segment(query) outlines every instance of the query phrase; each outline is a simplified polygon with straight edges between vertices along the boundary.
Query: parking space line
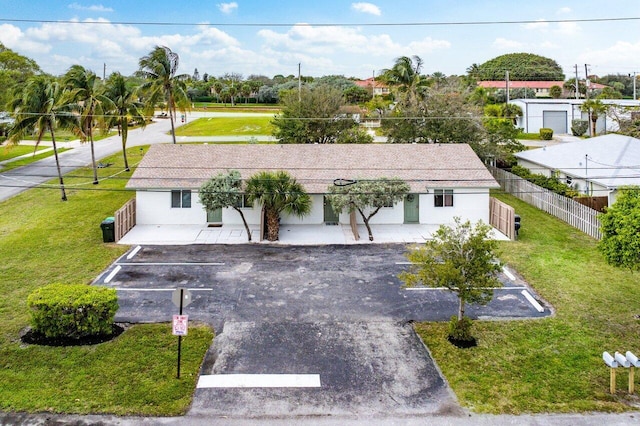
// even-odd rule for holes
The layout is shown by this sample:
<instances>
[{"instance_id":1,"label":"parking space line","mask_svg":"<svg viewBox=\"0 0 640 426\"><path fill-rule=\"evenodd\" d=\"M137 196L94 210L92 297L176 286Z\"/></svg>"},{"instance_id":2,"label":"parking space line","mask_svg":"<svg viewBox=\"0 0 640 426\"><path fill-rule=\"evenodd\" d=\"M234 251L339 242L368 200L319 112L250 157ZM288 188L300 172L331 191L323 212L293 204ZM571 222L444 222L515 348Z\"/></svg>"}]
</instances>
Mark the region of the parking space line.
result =
<instances>
[{"instance_id":1,"label":"parking space line","mask_svg":"<svg viewBox=\"0 0 640 426\"><path fill-rule=\"evenodd\" d=\"M314 388L321 387L320 378L320 374L221 374L217 375L204 375L199 377L197 388Z\"/></svg>"},{"instance_id":2,"label":"parking space line","mask_svg":"<svg viewBox=\"0 0 640 426\"><path fill-rule=\"evenodd\" d=\"M516 279L514 275L505 267L502 268L504 273L511 281L515 281Z\"/></svg>"},{"instance_id":3,"label":"parking space line","mask_svg":"<svg viewBox=\"0 0 640 426\"><path fill-rule=\"evenodd\" d=\"M112 272L105 278L104 283L107 284L110 282L121 269L121 266L116 266Z\"/></svg>"},{"instance_id":4,"label":"parking space line","mask_svg":"<svg viewBox=\"0 0 640 426\"><path fill-rule=\"evenodd\" d=\"M149 292L171 292L177 289L175 288L161 288L157 289L149 288L132 288L116 287L115 289L119 291L126 291ZM187 288L187 290L192 291L213 291L213 288Z\"/></svg>"},{"instance_id":5,"label":"parking space line","mask_svg":"<svg viewBox=\"0 0 640 426\"><path fill-rule=\"evenodd\" d=\"M142 247L138 245L127 257L128 260L132 259L139 251L141 248Z\"/></svg>"},{"instance_id":6,"label":"parking space line","mask_svg":"<svg viewBox=\"0 0 640 426\"><path fill-rule=\"evenodd\" d=\"M140 262L140 263L136 262L134 263L118 262L117 265L128 266L224 266L226 263L219 263L211 262L213 263L183 262L177 262L173 263L169 262L168 263L160 262L152 262L144 263Z\"/></svg>"},{"instance_id":7,"label":"parking space line","mask_svg":"<svg viewBox=\"0 0 640 426\"><path fill-rule=\"evenodd\" d=\"M525 297L537 311L541 313L544 312L544 308L539 304L527 290L524 290L521 292Z\"/></svg>"}]
</instances>

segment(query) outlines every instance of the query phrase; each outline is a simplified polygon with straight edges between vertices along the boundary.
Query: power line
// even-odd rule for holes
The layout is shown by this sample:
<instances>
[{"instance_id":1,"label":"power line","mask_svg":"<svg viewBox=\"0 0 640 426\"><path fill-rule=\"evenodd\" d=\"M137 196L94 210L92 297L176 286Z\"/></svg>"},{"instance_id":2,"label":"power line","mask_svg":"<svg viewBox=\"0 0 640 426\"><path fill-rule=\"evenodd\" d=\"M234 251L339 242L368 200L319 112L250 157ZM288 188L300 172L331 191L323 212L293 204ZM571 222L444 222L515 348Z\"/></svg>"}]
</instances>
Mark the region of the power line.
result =
<instances>
[{"instance_id":1,"label":"power line","mask_svg":"<svg viewBox=\"0 0 640 426\"><path fill-rule=\"evenodd\" d=\"M324 22L310 23L263 22L259 23L228 23L222 22L206 23L166 21L88 21L66 20L20 19L12 18L0 18L0 22L21 23L43 23L93 25L125 25L158 26L237 27L279 27L302 26L329 27L406 27L445 26L507 25L528 24L557 23L588 23L638 21L640 17L613 17L607 18L563 19L541 20L504 20L482 21L442 21L420 22L357 23L328 23Z\"/></svg>"}]
</instances>

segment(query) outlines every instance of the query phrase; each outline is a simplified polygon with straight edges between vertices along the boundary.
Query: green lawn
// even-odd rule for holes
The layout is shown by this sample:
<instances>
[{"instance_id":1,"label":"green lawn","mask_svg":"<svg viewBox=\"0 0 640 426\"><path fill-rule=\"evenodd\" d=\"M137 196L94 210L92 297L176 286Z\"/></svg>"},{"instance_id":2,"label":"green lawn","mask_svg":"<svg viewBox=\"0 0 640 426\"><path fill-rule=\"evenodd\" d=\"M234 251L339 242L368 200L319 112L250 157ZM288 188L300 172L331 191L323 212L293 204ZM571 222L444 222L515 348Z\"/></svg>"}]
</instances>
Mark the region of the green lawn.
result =
<instances>
[{"instance_id":1,"label":"green lawn","mask_svg":"<svg viewBox=\"0 0 640 426\"><path fill-rule=\"evenodd\" d=\"M33 154L35 146L21 145L8 145L4 144L0 146L0 162L8 160L22 155ZM39 146L36 151L44 149L46 147Z\"/></svg>"},{"instance_id":2,"label":"green lawn","mask_svg":"<svg viewBox=\"0 0 640 426\"><path fill-rule=\"evenodd\" d=\"M596 248L596 241L558 220L508 195L498 195L500 199L512 205L523 218L519 241L501 243L502 260L524 276L542 297L552 304L556 311L554 317L540 320L475 322L474 329L480 345L472 349L457 349L446 340L447 325L440 323L421 323L416 327L463 405L477 412L500 413L598 411L622 411L632 409L625 403L629 398L626 394L627 371L619 369L617 396L609 395L609 373L601 359L602 351L640 353L640 299L637 295L638 275L608 266Z\"/></svg>"},{"instance_id":3,"label":"green lawn","mask_svg":"<svg viewBox=\"0 0 640 426\"><path fill-rule=\"evenodd\" d=\"M281 109L279 105L275 104L237 104L232 107L230 103L216 103L196 102L194 105L194 110L199 111L233 112L259 112L278 113Z\"/></svg>"},{"instance_id":4,"label":"green lawn","mask_svg":"<svg viewBox=\"0 0 640 426\"><path fill-rule=\"evenodd\" d=\"M85 347L42 347L21 345L18 333L28 325L27 295L36 288L53 282L72 283L89 283L114 260L126 251L127 247L102 243L100 221L111 215L135 194L122 190L131 173L116 174L123 169L122 155L116 155L103 161L114 163L110 168L99 169L100 177L114 176L96 186L92 185L91 169L84 169L73 172L74 178L67 179L69 201L61 202L59 189L33 189L0 203L0 251L3 255L0 266L0 321L3 325L0 337L0 410L6 411L137 414L146 415L177 415L185 412L189 406L200 364L212 338L211 330L204 326L190 328L189 335L183 339L182 380L175 379L177 337L171 335L168 324L134 326L111 342ZM133 165L142 158L138 147L129 150L129 160Z\"/></svg>"},{"instance_id":5,"label":"green lawn","mask_svg":"<svg viewBox=\"0 0 640 426\"><path fill-rule=\"evenodd\" d=\"M20 167L27 165L34 162L54 155L53 149L49 151L42 152L33 156L33 155L17 160L10 162L2 166L0 166L0 170L4 172ZM58 154L70 150L67 148L58 148ZM30 147L30 153L34 152L33 151L33 147Z\"/></svg>"},{"instance_id":6,"label":"green lawn","mask_svg":"<svg viewBox=\"0 0 640 426\"><path fill-rule=\"evenodd\" d=\"M190 122L176 129L176 135L181 136L245 136L268 135L272 133L271 123L273 116L265 116L263 117L216 117L200 118Z\"/></svg>"}]
</instances>

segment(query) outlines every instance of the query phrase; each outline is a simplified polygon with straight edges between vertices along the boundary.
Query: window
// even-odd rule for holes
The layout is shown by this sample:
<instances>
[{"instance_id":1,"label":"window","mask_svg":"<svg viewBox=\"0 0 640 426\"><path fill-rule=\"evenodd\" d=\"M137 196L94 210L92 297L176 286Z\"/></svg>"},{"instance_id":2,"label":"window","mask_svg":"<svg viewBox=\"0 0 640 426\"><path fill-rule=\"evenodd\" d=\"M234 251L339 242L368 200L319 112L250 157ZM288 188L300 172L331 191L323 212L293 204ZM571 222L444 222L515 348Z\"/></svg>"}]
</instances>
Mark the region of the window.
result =
<instances>
[{"instance_id":1,"label":"window","mask_svg":"<svg viewBox=\"0 0 640 426\"><path fill-rule=\"evenodd\" d=\"M253 208L253 204L248 201L249 196L247 194L243 194L242 198L236 203L236 207L239 208Z\"/></svg>"},{"instance_id":2,"label":"window","mask_svg":"<svg viewBox=\"0 0 640 426\"><path fill-rule=\"evenodd\" d=\"M434 207L453 207L453 190L448 190L436 189L434 192Z\"/></svg>"},{"instance_id":3,"label":"window","mask_svg":"<svg viewBox=\"0 0 640 426\"><path fill-rule=\"evenodd\" d=\"M171 190L171 208L191 208L191 190Z\"/></svg>"}]
</instances>

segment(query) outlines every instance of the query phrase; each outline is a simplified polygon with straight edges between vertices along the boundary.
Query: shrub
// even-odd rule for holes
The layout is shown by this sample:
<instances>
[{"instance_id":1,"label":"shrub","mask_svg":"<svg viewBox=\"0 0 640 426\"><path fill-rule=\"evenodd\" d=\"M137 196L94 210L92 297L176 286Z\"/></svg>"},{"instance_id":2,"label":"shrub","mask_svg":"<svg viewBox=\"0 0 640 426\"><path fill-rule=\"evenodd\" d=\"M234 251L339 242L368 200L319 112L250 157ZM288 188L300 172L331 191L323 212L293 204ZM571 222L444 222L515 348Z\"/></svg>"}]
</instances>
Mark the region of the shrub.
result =
<instances>
[{"instance_id":1,"label":"shrub","mask_svg":"<svg viewBox=\"0 0 640 426\"><path fill-rule=\"evenodd\" d=\"M563 183L556 177L547 177L541 174L535 174L530 172L530 170L524 167L515 165L511 169L511 173L512 173L534 184L552 191L560 195L572 198L578 196L579 193L567 185Z\"/></svg>"},{"instance_id":2,"label":"shrub","mask_svg":"<svg viewBox=\"0 0 640 426\"><path fill-rule=\"evenodd\" d=\"M375 140L372 136L365 131L359 128L351 128L353 129L348 129L340 133L336 139L336 143L347 144L352 144L371 143Z\"/></svg>"},{"instance_id":3,"label":"shrub","mask_svg":"<svg viewBox=\"0 0 640 426\"><path fill-rule=\"evenodd\" d=\"M541 128L539 132L540 134L540 139L545 140L551 140L553 137L553 129L547 128Z\"/></svg>"},{"instance_id":4,"label":"shrub","mask_svg":"<svg viewBox=\"0 0 640 426\"><path fill-rule=\"evenodd\" d=\"M453 340L462 341L470 341L475 340L471 333L472 324L472 320L467 317L463 317L460 321L455 315L451 317L449 324L449 332L448 337Z\"/></svg>"},{"instance_id":5,"label":"shrub","mask_svg":"<svg viewBox=\"0 0 640 426\"><path fill-rule=\"evenodd\" d=\"M42 334L48 338L57 338L64 337L78 339L91 336L112 334L113 328L113 320L118 307L116 290L102 287L97 287L81 284L74 285L60 284L52 284L35 290L28 296L27 304L31 312L31 324L33 331Z\"/></svg>"},{"instance_id":6,"label":"shrub","mask_svg":"<svg viewBox=\"0 0 640 426\"><path fill-rule=\"evenodd\" d=\"M588 121L586 120L572 120L572 124L571 129L573 135L576 136L583 136L586 132L588 129Z\"/></svg>"}]
</instances>

